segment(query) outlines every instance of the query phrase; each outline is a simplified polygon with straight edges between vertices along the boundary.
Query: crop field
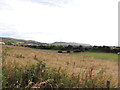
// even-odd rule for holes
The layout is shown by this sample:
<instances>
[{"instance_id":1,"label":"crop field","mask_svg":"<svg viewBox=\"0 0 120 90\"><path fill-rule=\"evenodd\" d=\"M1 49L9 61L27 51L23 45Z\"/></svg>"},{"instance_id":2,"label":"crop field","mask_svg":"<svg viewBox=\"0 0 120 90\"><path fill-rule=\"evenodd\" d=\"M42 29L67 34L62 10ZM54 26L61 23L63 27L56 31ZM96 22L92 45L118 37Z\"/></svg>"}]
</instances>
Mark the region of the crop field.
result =
<instances>
[{"instance_id":1,"label":"crop field","mask_svg":"<svg viewBox=\"0 0 120 90\"><path fill-rule=\"evenodd\" d=\"M2 50L2 65L3 77L3 81L2 85L4 89L8 87L13 88L18 88L22 87L27 88L44 88L49 87L62 88L60 87L66 88L70 87L71 88L108 88L106 87L114 88L118 87L118 60L117 62L118 55L110 53L94 53L90 52L80 53L59 53L56 51L44 50L27 48L25 47L11 46L3 45ZM106 83L109 82L109 84Z\"/></svg>"}]
</instances>

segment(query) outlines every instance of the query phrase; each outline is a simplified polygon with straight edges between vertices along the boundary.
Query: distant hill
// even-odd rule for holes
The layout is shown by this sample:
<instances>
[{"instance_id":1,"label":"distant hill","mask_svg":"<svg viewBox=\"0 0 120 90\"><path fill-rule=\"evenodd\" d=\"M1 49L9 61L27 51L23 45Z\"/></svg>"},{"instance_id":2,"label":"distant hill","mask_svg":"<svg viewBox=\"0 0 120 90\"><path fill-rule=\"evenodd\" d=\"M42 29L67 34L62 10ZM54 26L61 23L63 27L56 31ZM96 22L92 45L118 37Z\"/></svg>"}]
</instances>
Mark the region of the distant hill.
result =
<instances>
[{"instance_id":1,"label":"distant hill","mask_svg":"<svg viewBox=\"0 0 120 90\"><path fill-rule=\"evenodd\" d=\"M28 40L18 39L6 37L0 37L1 40L2 38L2 42L9 42L15 44L21 44L19 43L24 44L38 44L36 45L42 44L46 44L44 43L39 42L32 40Z\"/></svg>"},{"instance_id":2,"label":"distant hill","mask_svg":"<svg viewBox=\"0 0 120 90\"><path fill-rule=\"evenodd\" d=\"M43 44L44 45L50 45L61 46L59 45L66 46L70 45L75 46L81 46L79 45L86 46L92 46L89 44L80 43L70 42L56 42L48 44L49 43L44 43L32 40L16 39L14 38L4 37L0 37L1 40L2 38L2 42L9 42L15 44L28 44L39 45Z\"/></svg>"},{"instance_id":3,"label":"distant hill","mask_svg":"<svg viewBox=\"0 0 120 90\"><path fill-rule=\"evenodd\" d=\"M81 46L79 45L84 46L92 46L89 44L80 43L70 42L56 42L52 43L52 45L56 45L56 46L60 45L65 46L69 45L76 46Z\"/></svg>"}]
</instances>

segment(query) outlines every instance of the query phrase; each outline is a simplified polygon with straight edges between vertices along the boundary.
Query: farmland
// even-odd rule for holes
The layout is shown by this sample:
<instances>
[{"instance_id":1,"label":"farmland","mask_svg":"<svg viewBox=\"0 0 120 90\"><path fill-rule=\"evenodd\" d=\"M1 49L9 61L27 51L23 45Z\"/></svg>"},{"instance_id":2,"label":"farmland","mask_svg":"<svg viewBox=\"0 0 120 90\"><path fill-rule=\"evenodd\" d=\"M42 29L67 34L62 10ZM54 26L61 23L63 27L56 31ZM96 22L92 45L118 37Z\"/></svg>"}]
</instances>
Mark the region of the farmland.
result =
<instances>
[{"instance_id":1,"label":"farmland","mask_svg":"<svg viewBox=\"0 0 120 90\"><path fill-rule=\"evenodd\" d=\"M118 56L116 54L106 53L93 53L89 52L75 53L58 53L57 51L49 50L34 49L23 47L15 46L11 46L3 45L2 52L3 56L2 54L3 59L2 62L3 62L2 66L3 70L3 87L30 87L34 88L45 87L59 87L84 88L106 88L106 83L109 79L110 83L110 87L113 88L117 87L118 81L118 64L117 60ZM36 75L37 81L33 82L34 83L30 86L28 85L29 83L23 85L19 85L15 83L23 83L23 75L27 73L31 73L27 70L30 68L31 72L33 70L34 75ZM34 73L36 68L34 67L38 66L40 66L45 69L45 72L41 71L38 74ZM30 76L29 79L25 82L32 81ZM40 64L37 63L39 62ZM51 69L46 69L49 68ZM40 74L41 76L38 75Z\"/></svg>"},{"instance_id":2,"label":"farmland","mask_svg":"<svg viewBox=\"0 0 120 90\"><path fill-rule=\"evenodd\" d=\"M84 56L88 56L93 57L99 59L112 60L118 60L118 55L117 54L109 53L101 53L97 52L99 53L95 52L97 53L91 52L87 52L83 53L78 54L78 52L76 55Z\"/></svg>"}]
</instances>

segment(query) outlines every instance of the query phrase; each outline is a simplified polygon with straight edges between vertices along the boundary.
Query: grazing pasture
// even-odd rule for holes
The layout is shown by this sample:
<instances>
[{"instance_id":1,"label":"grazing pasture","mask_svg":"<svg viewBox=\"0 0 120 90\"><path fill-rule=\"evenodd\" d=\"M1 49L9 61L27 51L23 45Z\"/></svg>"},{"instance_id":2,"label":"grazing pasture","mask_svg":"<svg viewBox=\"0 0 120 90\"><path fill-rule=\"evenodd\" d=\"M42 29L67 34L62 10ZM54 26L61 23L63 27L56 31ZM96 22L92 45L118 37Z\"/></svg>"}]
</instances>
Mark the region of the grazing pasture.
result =
<instances>
[{"instance_id":1,"label":"grazing pasture","mask_svg":"<svg viewBox=\"0 0 120 90\"><path fill-rule=\"evenodd\" d=\"M95 52L97 53L91 52L87 52L83 53L77 53L76 55L84 56L88 56L100 59L109 60L118 60L118 54L109 53L105 53Z\"/></svg>"},{"instance_id":2,"label":"grazing pasture","mask_svg":"<svg viewBox=\"0 0 120 90\"><path fill-rule=\"evenodd\" d=\"M106 82L110 80L110 86L108 87L112 88L119 87L117 86L118 82L118 68L117 55L113 54L103 53L92 53L90 52L73 54L75 53L59 53L56 51L45 50L26 48L25 47L11 46L3 45L2 52L2 58L3 65L2 63L3 73L3 87L13 87L17 88L22 87L38 88L43 87L41 88L50 87L55 87L57 88L62 87L67 88L65 87L78 88L106 88Z\"/></svg>"}]
</instances>

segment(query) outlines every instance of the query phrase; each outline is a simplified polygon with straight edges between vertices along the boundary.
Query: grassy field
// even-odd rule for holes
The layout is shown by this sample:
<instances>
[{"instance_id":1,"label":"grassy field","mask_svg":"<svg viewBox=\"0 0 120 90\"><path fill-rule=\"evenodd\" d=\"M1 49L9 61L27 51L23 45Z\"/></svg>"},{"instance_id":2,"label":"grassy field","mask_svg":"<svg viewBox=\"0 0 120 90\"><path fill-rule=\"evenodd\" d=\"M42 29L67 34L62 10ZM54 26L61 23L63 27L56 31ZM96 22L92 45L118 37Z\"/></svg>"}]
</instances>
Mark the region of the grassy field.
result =
<instances>
[{"instance_id":1,"label":"grassy field","mask_svg":"<svg viewBox=\"0 0 120 90\"><path fill-rule=\"evenodd\" d=\"M95 52L97 53L90 52L87 52L83 53L77 53L76 55L84 56L88 56L100 59L103 59L108 60L106 59L111 60L118 60L118 55L117 54L109 53L103 53Z\"/></svg>"},{"instance_id":2,"label":"grassy field","mask_svg":"<svg viewBox=\"0 0 120 90\"><path fill-rule=\"evenodd\" d=\"M3 53L2 58L3 58L2 63L3 61L2 69L3 67L3 87L35 87L33 88L42 87L58 87L56 88L62 87L66 88L67 87L76 88L74 87L81 88L106 88L106 83L108 79L110 82L110 87L112 88L117 87L118 79L118 64L116 55L112 54L102 53L80 53L76 54L70 53L57 53L57 51L43 50L27 48L23 47L11 46L3 46L2 53ZM33 82L32 83L32 84L29 83ZM103 59L104 56L104 61Z\"/></svg>"}]
</instances>

